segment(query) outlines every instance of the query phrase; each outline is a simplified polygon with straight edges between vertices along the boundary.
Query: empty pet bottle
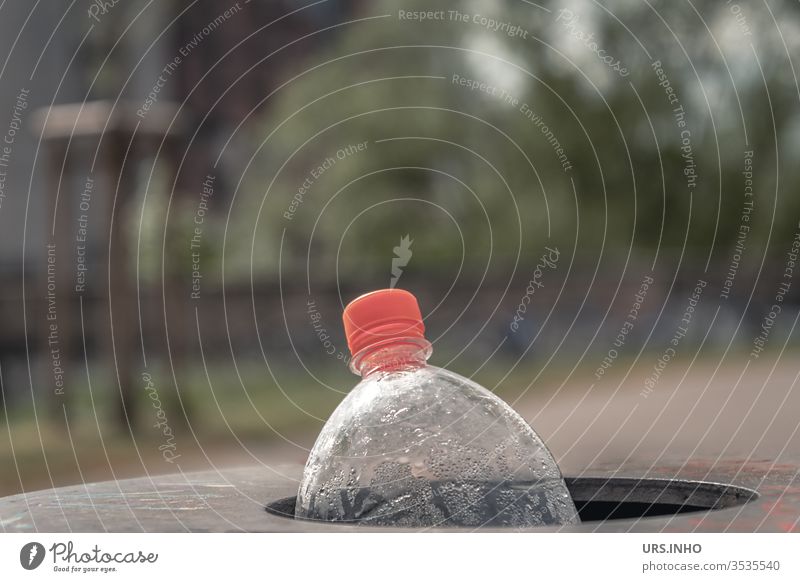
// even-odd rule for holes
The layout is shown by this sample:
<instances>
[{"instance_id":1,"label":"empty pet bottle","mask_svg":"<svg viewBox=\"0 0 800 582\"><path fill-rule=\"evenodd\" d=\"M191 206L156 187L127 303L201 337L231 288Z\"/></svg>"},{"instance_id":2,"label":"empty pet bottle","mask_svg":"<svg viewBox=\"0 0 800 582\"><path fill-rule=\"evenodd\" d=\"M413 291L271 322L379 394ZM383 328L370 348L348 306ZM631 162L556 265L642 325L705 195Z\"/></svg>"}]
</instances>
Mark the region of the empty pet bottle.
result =
<instances>
[{"instance_id":1,"label":"empty pet bottle","mask_svg":"<svg viewBox=\"0 0 800 582\"><path fill-rule=\"evenodd\" d=\"M407 291L392 289L371 292L352 301L342 315L351 355L350 369L362 379L340 404L321 431L305 466L296 506L297 518L414 527L448 525L474 527L518 527L578 523L577 512L559 469L548 449L524 419L496 395L465 377L427 364L433 348L424 336L424 326L416 298Z\"/></svg>"}]
</instances>

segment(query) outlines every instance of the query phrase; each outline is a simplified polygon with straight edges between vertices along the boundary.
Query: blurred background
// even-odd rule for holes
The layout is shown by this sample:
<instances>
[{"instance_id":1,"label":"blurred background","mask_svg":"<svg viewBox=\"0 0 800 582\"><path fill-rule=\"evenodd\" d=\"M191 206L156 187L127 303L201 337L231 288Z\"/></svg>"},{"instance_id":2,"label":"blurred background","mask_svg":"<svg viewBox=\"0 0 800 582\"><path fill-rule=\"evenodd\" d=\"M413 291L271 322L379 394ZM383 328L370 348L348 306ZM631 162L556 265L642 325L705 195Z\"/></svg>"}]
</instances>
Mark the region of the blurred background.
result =
<instances>
[{"instance_id":1,"label":"blurred background","mask_svg":"<svg viewBox=\"0 0 800 582\"><path fill-rule=\"evenodd\" d=\"M800 248L800 85L800 6L797 2L641 1L470 1L254 0L224 1L74 0L57 4L11 0L0 4L0 464L0 496L70 483L255 463L302 462L326 418L357 380L347 369L348 353L340 322L343 305L365 291L397 285L418 295L435 352L431 362L474 378L509 401L539 430L566 471L576 473L591 463L622 464L628 459L779 459L798 452L798 252Z\"/></svg>"}]
</instances>

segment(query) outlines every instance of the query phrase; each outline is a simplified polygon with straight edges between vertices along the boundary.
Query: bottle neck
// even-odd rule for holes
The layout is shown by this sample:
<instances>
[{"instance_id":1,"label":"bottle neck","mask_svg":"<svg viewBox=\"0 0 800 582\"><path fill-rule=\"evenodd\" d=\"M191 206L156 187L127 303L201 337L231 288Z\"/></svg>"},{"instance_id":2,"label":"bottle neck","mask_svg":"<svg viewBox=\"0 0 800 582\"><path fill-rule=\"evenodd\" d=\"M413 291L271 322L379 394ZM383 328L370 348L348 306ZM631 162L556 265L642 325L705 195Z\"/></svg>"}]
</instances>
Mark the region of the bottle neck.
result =
<instances>
[{"instance_id":1,"label":"bottle neck","mask_svg":"<svg viewBox=\"0 0 800 582\"><path fill-rule=\"evenodd\" d=\"M432 345L424 338L411 337L407 338L394 338L365 348L353 356L349 366L352 372L365 378L379 374L417 369L425 366L428 359L432 353Z\"/></svg>"}]
</instances>

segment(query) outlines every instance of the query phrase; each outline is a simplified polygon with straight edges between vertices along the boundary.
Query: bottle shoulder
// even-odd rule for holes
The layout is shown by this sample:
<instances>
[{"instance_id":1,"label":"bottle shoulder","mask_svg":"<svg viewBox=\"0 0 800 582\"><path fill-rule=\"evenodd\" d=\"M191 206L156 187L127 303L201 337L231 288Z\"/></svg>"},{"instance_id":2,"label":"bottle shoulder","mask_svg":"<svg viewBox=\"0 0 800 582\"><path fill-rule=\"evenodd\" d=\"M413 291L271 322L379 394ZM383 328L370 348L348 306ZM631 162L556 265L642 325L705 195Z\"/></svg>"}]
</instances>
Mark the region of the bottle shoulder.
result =
<instances>
[{"instance_id":1,"label":"bottle shoulder","mask_svg":"<svg viewBox=\"0 0 800 582\"><path fill-rule=\"evenodd\" d=\"M458 389L484 396L497 398L492 392L474 381L447 369L429 365L425 365L414 369L388 372L372 375L363 379L356 385L351 393L359 391L372 392L389 395L399 392L406 392L416 390L426 390L433 393Z\"/></svg>"},{"instance_id":2,"label":"bottle shoulder","mask_svg":"<svg viewBox=\"0 0 800 582\"><path fill-rule=\"evenodd\" d=\"M390 407L395 403L402 403L405 408L421 408L440 407L445 408L451 413L455 412L466 413L473 407L487 407L512 411L505 402L486 388L471 380L447 369L428 365L412 370L408 370L378 374L362 379L341 403L339 408L353 412Z\"/></svg>"},{"instance_id":3,"label":"bottle shoulder","mask_svg":"<svg viewBox=\"0 0 800 582\"><path fill-rule=\"evenodd\" d=\"M465 377L445 369L427 365L414 371L388 374L363 379L340 404L323 430L330 442L346 442L348 447L355 447L358 442L374 451L381 448L380 441L393 448L406 448L408 443L417 443L430 437L438 443L453 442L494 443L510 439L516 442L517 446L539 448L542 442L527 422L503 400L484 387Z\"/></svg>"}]
</instances>

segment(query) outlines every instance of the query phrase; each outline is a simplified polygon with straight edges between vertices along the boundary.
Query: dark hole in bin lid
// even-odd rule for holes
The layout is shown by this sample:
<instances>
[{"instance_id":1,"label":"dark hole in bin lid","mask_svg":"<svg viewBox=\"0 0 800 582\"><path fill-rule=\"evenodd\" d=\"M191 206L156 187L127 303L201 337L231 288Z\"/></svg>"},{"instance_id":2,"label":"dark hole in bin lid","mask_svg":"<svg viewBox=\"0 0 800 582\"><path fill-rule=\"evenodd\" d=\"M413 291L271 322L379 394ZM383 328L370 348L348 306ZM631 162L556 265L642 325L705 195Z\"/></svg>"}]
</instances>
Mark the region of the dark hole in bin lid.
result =
<instances>
[{"instance_id":1,"label":"dark hole in bin lid","mask_svg":"<svg viewBox=\"0 0 800 582\"><path fill-rule=\"evenodd\" d=\"M634 519L718 510L739 506L756 499L759 493L749 489L732 485L708 482L657 479L603 478L590 477L582 478L564 478L583 523L622 519ZM264 507L269 514L294 519L296 497L292 496L271 502Z\"/></svg>"}]
</instances>

